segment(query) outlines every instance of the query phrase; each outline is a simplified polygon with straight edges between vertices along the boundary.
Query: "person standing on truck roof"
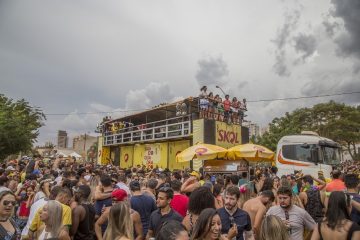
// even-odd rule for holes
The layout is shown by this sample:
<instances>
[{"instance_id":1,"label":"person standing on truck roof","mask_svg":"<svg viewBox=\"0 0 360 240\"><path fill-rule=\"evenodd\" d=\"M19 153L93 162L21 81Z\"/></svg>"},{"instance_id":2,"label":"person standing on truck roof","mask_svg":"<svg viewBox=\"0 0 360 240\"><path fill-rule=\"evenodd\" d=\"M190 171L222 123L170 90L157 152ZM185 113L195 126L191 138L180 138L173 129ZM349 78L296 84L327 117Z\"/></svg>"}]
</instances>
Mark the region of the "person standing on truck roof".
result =
<instances>
[{"instance_id":1,"label":"person standing on truck roof","mask_svg":"<svg viewBox=\"0 0 360 240\"><path fill-rule=\"evenodd\" d=\"M207 118L207 114L209 105L208 95L206 91L207 91L207 87L205 86L203 86L200 90L201 92L199 96L200 100L199 98L200 115L199 117L202 118Z\"/></svg>"},{"instance_id":2,"label":"person standing on truck roof","mask_svg":"<svg viewBox=\"0 0 360 240\"><path fill-rule=\"evenodd\" d=\"M229 94L225 95L225 100L223 101L224 111L224 121L229 122L230 120L230 115L231 101L229 99L229 95L227 95Z\"/></svg>"}]
</instances>

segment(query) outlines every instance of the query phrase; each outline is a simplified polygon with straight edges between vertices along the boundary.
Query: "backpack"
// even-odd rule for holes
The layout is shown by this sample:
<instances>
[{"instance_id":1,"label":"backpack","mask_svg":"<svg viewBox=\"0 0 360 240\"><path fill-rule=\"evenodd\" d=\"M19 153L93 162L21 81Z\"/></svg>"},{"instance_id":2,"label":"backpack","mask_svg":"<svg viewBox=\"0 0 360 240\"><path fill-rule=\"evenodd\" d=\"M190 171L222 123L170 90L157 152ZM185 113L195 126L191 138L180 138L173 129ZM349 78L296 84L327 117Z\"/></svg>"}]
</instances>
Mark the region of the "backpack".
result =
<instances>
[{"instance_id":1,"label":"backpack","mask_svg":"<svg viewBox=\"0 0 360 240\"><path fill-rule=\"evenodd\" d=\"M320 192L321 191L310 188L312 189L310 189L306 191L307 197L308 198L307 203L305 207L305 209L309 214L317 223L321 222L324 216L323 210L324 206L322 202L321 201Z\"/></svg>"}]
</instances>

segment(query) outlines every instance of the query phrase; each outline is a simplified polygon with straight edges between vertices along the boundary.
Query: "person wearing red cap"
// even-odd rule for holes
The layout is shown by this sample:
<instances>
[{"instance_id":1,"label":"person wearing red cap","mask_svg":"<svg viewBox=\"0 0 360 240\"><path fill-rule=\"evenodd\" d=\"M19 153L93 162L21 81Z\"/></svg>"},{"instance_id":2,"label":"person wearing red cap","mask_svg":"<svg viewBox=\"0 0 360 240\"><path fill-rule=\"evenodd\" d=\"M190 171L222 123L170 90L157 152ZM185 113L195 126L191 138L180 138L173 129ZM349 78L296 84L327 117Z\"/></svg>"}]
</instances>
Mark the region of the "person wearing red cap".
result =
<instances>
[{"instance_id":1,"label":"person wearing red cap","mask_svg":"<svg viewBox=\"0 0 360 240\"><path fill-rule=\"evenodd\" d=\"M130 216L133 223L135 236L135 240L139 240L143 239L143 231L140 216L138 212L132 209L130 209ZM95 229L96 235L98 240L103 240L102 232L101 227L103 224L107 225L109 215L111 207L106 207L104 211L96 222L95 225ZM118 203L121 202L128 201L128 196L125 190L121 189L117 189L113 191L111 195L112 199L112 204L113 206Z\"/></svg>"}]
</instances>

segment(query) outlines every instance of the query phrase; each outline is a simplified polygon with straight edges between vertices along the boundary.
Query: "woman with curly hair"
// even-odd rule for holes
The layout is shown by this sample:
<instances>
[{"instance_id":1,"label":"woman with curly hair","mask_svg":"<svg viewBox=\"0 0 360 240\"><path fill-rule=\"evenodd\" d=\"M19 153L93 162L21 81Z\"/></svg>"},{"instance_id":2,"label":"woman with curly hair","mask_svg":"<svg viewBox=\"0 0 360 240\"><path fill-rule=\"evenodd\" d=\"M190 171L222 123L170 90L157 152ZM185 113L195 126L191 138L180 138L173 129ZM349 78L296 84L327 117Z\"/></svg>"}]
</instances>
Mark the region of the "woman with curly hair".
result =
<instances>
[{"instance_id":1,"label":"woman with curly hair","mask_svg":"<svg viewBox=\"0 0 360 240\"><path fill-rule=\"evenodd\" d=\"M194 227L199 216L202 211L203 210L207 208L211 208L215 209L215 199L212 193L209 188L205 187L199 187L192 192L189 199L188 212L188 213L185 217L182 222L186 228L190 235L192 234Z\"/></svg>"}]
</instances>

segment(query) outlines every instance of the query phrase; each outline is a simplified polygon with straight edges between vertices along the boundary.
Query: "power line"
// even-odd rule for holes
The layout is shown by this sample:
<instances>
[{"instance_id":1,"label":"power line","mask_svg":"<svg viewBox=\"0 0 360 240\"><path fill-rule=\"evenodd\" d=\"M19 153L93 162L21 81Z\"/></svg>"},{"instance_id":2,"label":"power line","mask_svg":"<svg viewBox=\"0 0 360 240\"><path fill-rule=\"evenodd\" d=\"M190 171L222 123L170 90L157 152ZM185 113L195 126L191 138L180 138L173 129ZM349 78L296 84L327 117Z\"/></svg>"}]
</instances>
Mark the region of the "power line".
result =
<instances>
[{"instance_id":1,"label":"power line","mask_svg":"<svg viewBox=\"0 0 360 240\"><path fill-rule=\"evenodd\" d=\"M263 102L274 101L291 100L305 99L312 98L329 97L334 96L347 95L356 94L360 93L360 91L356 92L352 92L338 93L333 94L317 95L311 96L293 97L286 98L270 99L254 100L250 100L246 102Z\"/></svg>"},{"instance_id":2,"label":"power line","mask_svg":"<svg viewBox=\"0 0 360 240\"><path fill-rule=\"evenodd\" d=\"M345 95L360 94L360 91L356 91L354 92L335 93L333 94L315 95L311 96L293 97L284 98L268 99L251 100L247 100L248 103L266 102L275 101L297 100L302 99L319 98L324 97L328 97ZM71 115L75 115L100 114L107 114L120 112L125 113L132 112L136 112L150 110L153 108L148 108L146 109L140 109L124 110L120 110L104 112L83 112L63 113L54 113L44 114L47 116L58 116Z\"/></svg>"},{"instance_id":3,"label":"power line","mask_svg":"<svg viewBox=\"0 0 360 240\"><path fill-rule=\"evenodd\" d=\"M44 114L48 116L49 115L77 115L94 114L106 114L120 112L125 112L123 113L129 112L133 112L149 110L151 109L134 109L132 110L119 110L104 112L80 112L64 113L54 113Z\"/></svg>"}]
</instances>

